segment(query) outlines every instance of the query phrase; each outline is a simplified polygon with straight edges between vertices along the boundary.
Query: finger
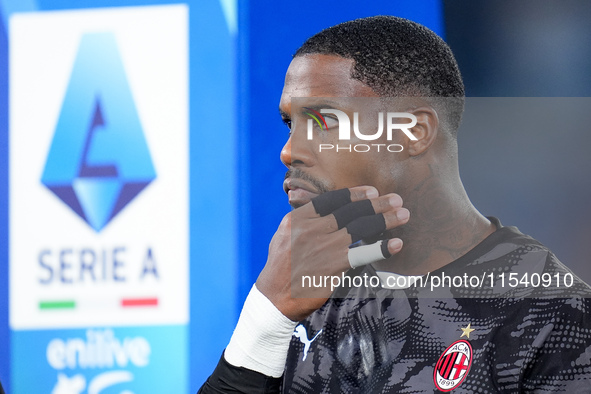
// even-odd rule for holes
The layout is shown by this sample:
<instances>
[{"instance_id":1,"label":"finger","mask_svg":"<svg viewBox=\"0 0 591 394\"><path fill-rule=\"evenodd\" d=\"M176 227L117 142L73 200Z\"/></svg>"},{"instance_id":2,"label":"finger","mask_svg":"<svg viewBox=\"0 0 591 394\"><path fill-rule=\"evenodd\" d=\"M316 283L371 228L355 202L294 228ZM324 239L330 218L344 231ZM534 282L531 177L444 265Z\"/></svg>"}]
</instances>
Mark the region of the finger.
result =
<instances>
[{"instance_id":1,"label":"finger","mask_svg":"<svg viewBox=\"0 0 591 394\"><path fill-rule=\"evenodd\" d=\"M332 214L334 216L337 226L335 230L340 229L356 219L361 217L374 215L377 213L383 213L402 206L402 199L396 194L390 194L376 199L356 201L348 204L335 210Z\"/></svg>"},{"instance_id":2,"label":"finger","mask_svg":"<svg viewBox=\"0 0 591 394\"><path fill-rule=\"evenodd\" d=\"M325 193L324 193L312 199L312 203L317 214L321 216L325 216L331 213L336 209L342 206L348 205L351 201L351 193L349 189L342 189Z\"/></svg>"},{"instance_id":3,"label":"finger","mask_svg":"<svg viewBox=\"0 0 591 394\"><path fill-rule=\"evenodd\" d=\"M385 240L379 241L373 244L360 246L348 249L348 258L350 266L354 268L377 262L388 258L402 249L403 242L398 237L390 240Z\"/></svg>"},{"instance_id":4,"label":"finger","mask_svg":"<svg viewBox=\"0 0 591 394\"><path fill-rule=\"evenodd\" d=\"M349 223L360 217L374 215L376 214L371 200L362 200L360 201L352 202L335 210L332 214L333 214L337 224L338 229L345 227Z\"/></svg>"},{"instance_id":5,"label":"finger","mask_svg":"<svg viewBox=\"0 0 591 394\"><path fill-rule=\"evenodd\" d=\"M386 230L386 222L384 218L384 214L377 214L370 216L366 216L356 219L347 225L346 229L351 238L351 243L357 242L365 238L369 238L378 235Z\"/></svg>"},{"instance_id":6,"label":"finger","mask_svg":"<svg viewBox=\"0 0 591 394\"><path fill-rule=\"evenodd\" d=\"M321 216L327 216L335 210L352 202L366 199L375 198L379 196L376 188L369 186L362 186L358 187L337 190L324 193L312 199L312 205L316 213Z\"/></svg>"},{"instance_id":7,"label":"finger","mask_svg":"<svg viewBox=\"0 0 591 394\"><path fill-rule=\"evenodd\" d=\"M410 215L410 212L405 208L400 208L394 212L391 211L370 216L365 216L354 220L348 224L347 223L346 229L351 237L351 243L359 242L357 241L377 236L386 230L394 228L407 222Z\"/></svg>"},{"instance_id":8,"label":"finger","mask_svg":"<svg viewBox=\"0 0 591 394\"><path fill-rule=\"evenodd\" d=\"M386 229L392 229L405 223L409 220L410 215L410 211L405 208L399 208L398 210L386 212L383 214L386 225Z\"/></svg>"}]
</instances>

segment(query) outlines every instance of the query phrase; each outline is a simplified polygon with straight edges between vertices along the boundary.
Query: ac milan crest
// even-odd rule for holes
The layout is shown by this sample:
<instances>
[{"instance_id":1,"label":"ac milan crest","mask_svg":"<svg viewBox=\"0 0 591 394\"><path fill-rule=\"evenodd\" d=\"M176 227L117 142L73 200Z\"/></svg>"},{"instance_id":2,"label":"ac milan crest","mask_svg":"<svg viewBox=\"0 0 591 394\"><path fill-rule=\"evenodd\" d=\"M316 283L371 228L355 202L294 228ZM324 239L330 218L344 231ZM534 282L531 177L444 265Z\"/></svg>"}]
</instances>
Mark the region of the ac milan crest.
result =
<instances>
[{"instance_id":1,"label":"ac milan crest","mask_svg":"<svg viewBox=\"0 0 591 394\"><path fill-rule=\"evenodd\" d=\"M465 379L470 369L472 361L472 349L470 344L465 340L458 340L450 345L443 353L440 357L436 365L434 372L434 382L436 387L441 391L448 392L459 386Z\"/></svg>"}]
</instances>

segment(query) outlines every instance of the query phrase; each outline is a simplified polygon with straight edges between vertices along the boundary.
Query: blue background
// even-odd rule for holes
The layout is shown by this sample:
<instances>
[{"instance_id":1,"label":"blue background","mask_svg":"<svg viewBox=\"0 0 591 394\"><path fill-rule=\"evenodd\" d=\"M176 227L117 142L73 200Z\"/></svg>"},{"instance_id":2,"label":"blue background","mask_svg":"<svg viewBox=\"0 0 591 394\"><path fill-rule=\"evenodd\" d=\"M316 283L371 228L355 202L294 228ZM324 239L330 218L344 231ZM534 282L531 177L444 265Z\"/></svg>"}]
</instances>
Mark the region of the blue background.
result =
<instances>
[{"instance_id":1,"label":"blue background","mask_svg":"<svg viewBox=\"0 0 591 394\"><path fill-rule=\"evenodd\" d=\"M510 0L390 1L328 1L302 2L246 0L231 1L189 0L190 34L190 188L191 300L189 336L189 392L195 392L213 369L232 332L243 300L266 260L268 244L282 216L290 210L281 186L285 171L278 154L288 135L276 112L284 75L293 53L305 39L321 29L349 19L380 14L390 14L406 17L429 26L448 41L458 60L470 96L587 96L591 95L591 23L591 6L584 1ZM525 125L514 132L516 144L506 143L494 131L460 130L461 176L476 207L541 239L584 279L591 280L588 257L591 253L591 211L587 206L591 198L590 158L591 133L568 134L568 129L542 135ZM120 0L0 0L2 21L0 28L0 379L7 390L10 384L8 309L8 79L7 16L12 12L179 3L174 1Z\"/></svg>"}]
</instances>

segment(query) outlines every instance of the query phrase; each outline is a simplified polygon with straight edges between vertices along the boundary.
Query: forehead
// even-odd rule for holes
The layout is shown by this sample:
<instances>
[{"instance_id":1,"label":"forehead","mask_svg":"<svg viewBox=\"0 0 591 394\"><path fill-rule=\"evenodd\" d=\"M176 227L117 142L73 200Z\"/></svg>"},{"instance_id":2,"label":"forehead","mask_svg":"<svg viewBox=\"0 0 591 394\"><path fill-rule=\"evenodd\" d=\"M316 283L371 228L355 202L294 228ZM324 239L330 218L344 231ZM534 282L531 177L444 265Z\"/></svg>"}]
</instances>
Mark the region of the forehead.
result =
<instances>
[{"instance_id":1,"label":"forehead","mask_svg":"<svg viewBox=\"0 0 591 394\"><path fill-rule=\"evenodd\" d=\"M374 97L378 96L369 86L358 80L351 78L351 73L355 61L332 55L314 54L312 55L299 56L293 59L286 74L285 82L280 104L280 108L285 112L289 112L291 99L299 97Z\"/></svg>"}]
</instances>

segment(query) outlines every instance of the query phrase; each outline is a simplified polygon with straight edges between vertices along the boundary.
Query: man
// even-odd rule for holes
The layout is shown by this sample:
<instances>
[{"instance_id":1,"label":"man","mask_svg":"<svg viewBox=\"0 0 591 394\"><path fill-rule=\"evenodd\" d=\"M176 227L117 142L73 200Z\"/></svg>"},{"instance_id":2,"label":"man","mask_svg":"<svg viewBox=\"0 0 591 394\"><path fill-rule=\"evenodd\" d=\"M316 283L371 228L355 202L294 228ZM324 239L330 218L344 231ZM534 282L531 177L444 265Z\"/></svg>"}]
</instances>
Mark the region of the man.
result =
<instances>
[{"instance_id":1,"label":"man","mask_svg":"<svg viewBox=\"0 0 591 394\"><path fill-rule=\"evenodd\" d=\"M270 244L268 261L245 303L238 326L214 373L201 389L201 393L239 392L250 393L361 393L504 392L588 392L591 379L591 324L588 286L572 275L543 245L512 227L503 227L496 218L485 218L471 205L459 177L456 136L463 110L464 88L455 59L445 43L425 27L400 18L380 16L343 23L314 35L297 51L287 72L279 111L292 132L280 158L288 169L284 185L294 210L284 218ZM396 151L319 150L319 144L339 145L340 123L319 115L346 113L350 119L369 102L374 114L394 96L399 115L406 114L415 121L409 131L382 135L378 142L402 147ZM304 278L340 278L341 286L335 292L331 285L307 286ZM308 119L319 120L312 136ZM363 142L357 133L348 143ZM366 280L358 287L354 279ZM448 286L439 286L447 276Z\"/></svg>"}]
</instances>

